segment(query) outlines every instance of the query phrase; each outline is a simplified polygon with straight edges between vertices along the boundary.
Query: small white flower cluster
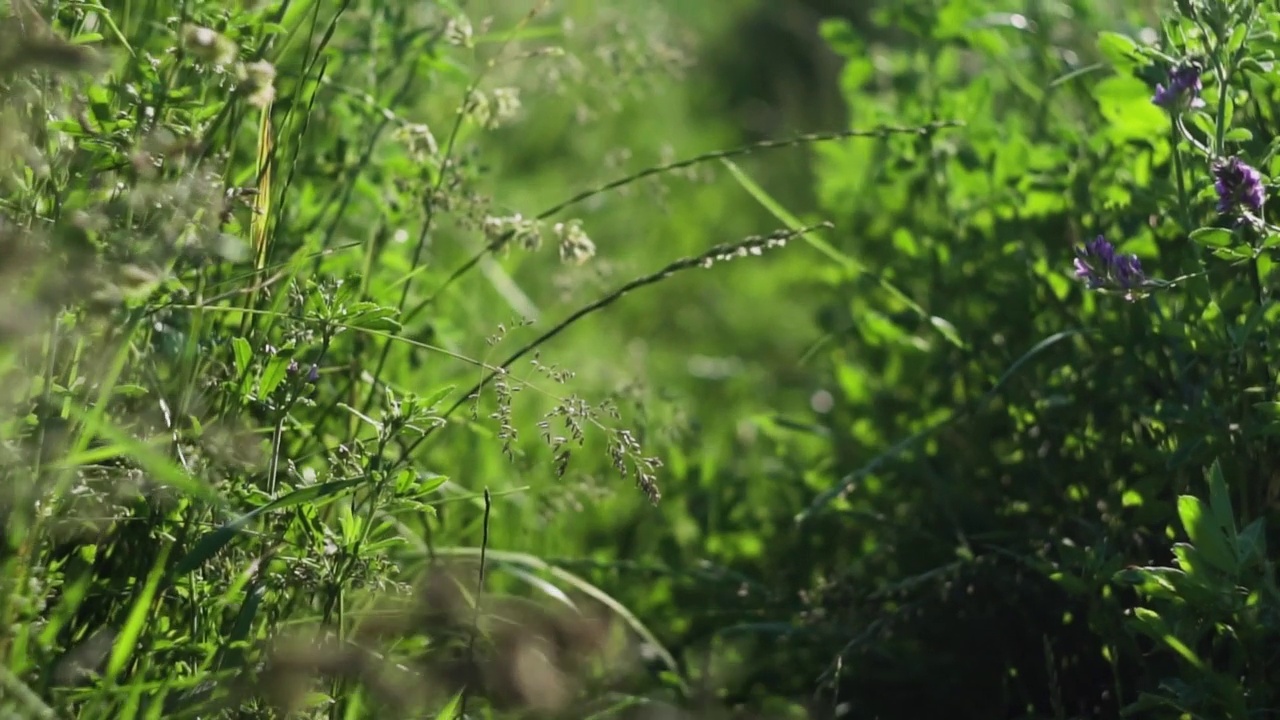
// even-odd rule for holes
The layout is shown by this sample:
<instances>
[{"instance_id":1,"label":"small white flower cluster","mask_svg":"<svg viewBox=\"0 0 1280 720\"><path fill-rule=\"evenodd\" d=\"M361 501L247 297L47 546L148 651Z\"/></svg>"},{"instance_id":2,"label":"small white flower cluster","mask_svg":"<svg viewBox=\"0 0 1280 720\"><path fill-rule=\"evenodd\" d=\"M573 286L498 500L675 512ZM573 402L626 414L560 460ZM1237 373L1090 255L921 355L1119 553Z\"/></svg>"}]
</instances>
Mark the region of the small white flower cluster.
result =
<instances>
[{"instance_id":1,"label":"small white flower cluster","mask_svg":"<svg viewBox=\"0 0 1280 720\"><path fill-rule=\"evenodd\" d=\"M522 107L518 88L510 87L494 88L488 93L474 89L467 103L466 111L483 129L491 130L509 124L518 116Z\"/></svg>"},{"instance_id":2,"label":"small white flower cluster","mask_svg":"<svg viewBox=\"0 0 1280 720\"><path fill-rule=\"evenodd\" d=\"M567 264L582 265L593 257L597 251L595 245L582 229L580 220L572 220L567 223L556 223L553 227L553 232L558 239L559 254L562 262Z\"/></svg>"},{"instance_id":3,"label":"small white flower cluster","mask_svg":"<svg viewBox=\"0 0 1280 720\"><path fill-rule=\"evenodd\" d=\"M276 69L272 64L264 60L246 63L239 60L239 48L235 42L210 28L188 24L182 28L181 46L184 51L200 61L220 70L229 66L234 66L234 72L250 104L260 108L267 108L275 98L274 81L276 77Z\"/></svg>"},{"instance_id":4,"label":"small white flower cluster","mask_svg":"<svg viewBox=\"0 0 1280 720\"><path fill-rule=\"evenodd\" d=\"M542 240L541 223L534 219L528 219L519 213L508 216L486 216L482 222L482 228L489 243L494 246L516 244L529 250L536 250L541 246Z\"/></svg>"},{"instance_id":5,"label":"small white flower cluster","mask_svg":"<svg viewBox=\"0 0 1280 720\"><path fill-rule=\"evenodd\" d=\"M763 238L753 238L733 246L715 250L702 256L699 264L704 268L709 268L718 262L751 256L761 256L765 251L784 247L789 238L782 235L773 235Z\"/></svg>"},{"instance_id":6,"label":"small white flower cluster","mask_svg":"<svg viewBox=\"0 0 1280 720\"><path fill-rule=\"evenodd\" d=\"M400 126L394 133L396 139L405 142L410 153L417 154L425 153L427 157L434 158L440 154L439 145L429 126L422 123L412 123Z\"/></svg>"},{"instance_id":7,"label":"small white flower cluster","mask_svg":"<svg viewBox=\"0 0 1280 720\"><path fill-rule=\"evenodd\" d=\"M529 250L535 250L541 247L544 235L543 223L535 219L528 219L517 213L508 217L488 216L481 222L486 238L495 249L499 246L515 243ZM583 229L581 220L575 219L556 223L551 228L551 234L556 240L561 261L566 264L582 265L596 255L596 246Z\"/></svg>"}]
</instances>

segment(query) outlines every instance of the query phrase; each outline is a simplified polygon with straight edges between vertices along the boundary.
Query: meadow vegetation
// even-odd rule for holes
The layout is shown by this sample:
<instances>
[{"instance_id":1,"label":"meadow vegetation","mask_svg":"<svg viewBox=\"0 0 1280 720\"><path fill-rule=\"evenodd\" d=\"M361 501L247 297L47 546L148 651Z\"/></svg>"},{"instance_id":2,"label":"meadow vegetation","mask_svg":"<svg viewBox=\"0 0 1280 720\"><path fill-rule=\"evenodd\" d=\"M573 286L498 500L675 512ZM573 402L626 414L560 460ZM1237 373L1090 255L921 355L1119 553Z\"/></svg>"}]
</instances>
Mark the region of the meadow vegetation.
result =
<instances>
[{"instance_id":1,"label":"meadow vegetation","mask_svg":"<svg viewBox=\"0 0 1280 720\"><path fill-rule=\"evenodd\" d=\"M1280 706L1280 595L1273 558L1280 487L1277 227L1266 209L1280 162L1280 1L981 0L631 2L627 0L4 0L0 15L0 718L473 718L1236 719L1272 717Z\"/></svg>"}]
</instances>

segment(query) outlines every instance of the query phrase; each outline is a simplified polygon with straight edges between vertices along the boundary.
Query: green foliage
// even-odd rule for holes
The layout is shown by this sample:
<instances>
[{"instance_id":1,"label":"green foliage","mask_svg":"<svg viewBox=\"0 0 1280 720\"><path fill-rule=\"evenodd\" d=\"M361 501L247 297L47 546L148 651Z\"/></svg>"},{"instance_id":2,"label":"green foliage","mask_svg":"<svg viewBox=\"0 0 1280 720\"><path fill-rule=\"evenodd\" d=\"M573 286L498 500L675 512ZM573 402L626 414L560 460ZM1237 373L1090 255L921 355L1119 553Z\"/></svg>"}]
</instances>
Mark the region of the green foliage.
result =
<instances>
[{"instance_id":1,"label":"green foliage","mask_svg":"<svg viewBox=\"0 0 1280 720\"><path fill-rule=\"evenodd\" d=\"M0 367L8 412L0 417L0 708L13 717L518 717L704 716L728 708L769 717L1238 718L1261 716L1280 703L1280 595L1275 582L1277 467L1276 228L1266 210L1278 145L1277 3L1182 0L1175 5L974 0L795 4L818 14L743 1L715 13L690 3L209 2L13 3L0 16L0 320ZM804 103L772 109L769 123L730 116L746 97L786 96L792 65L827 67L792 38L777 48L753 41L782 18L806 25L841 62L834 85L795 97L844 99L845 128L780 136L777 118L806 118ZM746 71L733 65L735 42L760 55Z\"/></svg>"},{"instance_id":2,"label":"green foliage","mask_svg":"<svg viewBox=\"0 0 1280 720\"><path fill-rule=\"evenodd\" d=\"M839 227L858 228L860 255L924 309L919 312L852 275L831 282L827 355L836 389L829 435L837 462L808 520L842 532L821 562L832 636L845 626L875 628L846 643L829 685L859 714L904 717L908 696L922 715L946 713L948 705L977 708L969 717L1247 717L1274 706L1274 598L1266 544L1275 458L1266 411L1274 394L1272 227L1243 194L1221 207L1213 184L1232 155L1266 172L1273 154L1271 36L1277 9L1266 3L1186 3L1154 31L1140 12L1109 18L1100 3L1038 4L1017 15L1000 15L984 2L953 2L926 21L906 8L882 11L877 21L902 37L882 45L844 23L828 22L823 33L847 61L841 81L856 122L888 117L907 124L946 114L965 120L964 132L823 146L819 185L825 212ZM1141 260L1144 280L1102 274L1098 254L1081 254L1098 282L1072 281L1072 263L1098 234ZM1203 103L1161 104L1154 96L1192 62L1204 82ZM926 317L944 317L965 346L940 339ZM1194 481L1205 467L1212 467L1207 488ZM1247 170L1234 184L1248 193ZM952 652L978 653L962 663Z\"/></svg>"}]
</instances>

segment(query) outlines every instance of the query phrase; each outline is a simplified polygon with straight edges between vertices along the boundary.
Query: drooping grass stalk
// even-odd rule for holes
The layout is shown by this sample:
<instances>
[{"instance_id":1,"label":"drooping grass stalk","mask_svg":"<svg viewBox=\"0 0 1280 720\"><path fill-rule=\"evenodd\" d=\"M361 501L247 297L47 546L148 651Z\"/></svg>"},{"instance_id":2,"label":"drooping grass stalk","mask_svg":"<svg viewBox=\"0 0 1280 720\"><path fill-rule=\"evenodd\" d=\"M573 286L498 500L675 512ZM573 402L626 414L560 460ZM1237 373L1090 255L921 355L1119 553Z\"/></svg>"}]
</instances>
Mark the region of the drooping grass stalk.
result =
<instances>
[{"instance_id":1,"label":"drooping grass stalk","mask_svg":"<svg viewBox=\"0 0 1280 720\"><path fill-rule=\"evenodd\" d=\"M504 375L514 363L556 337L582 319L613 304L635 290L664 281L676 273L695 268L706 268L717 262L737 257L756 254L784 244L790 240L819 229L834 227L829 223L824 223L792 230L779 230L767 236L754 236L738 242L718 245L698 255L679 259L655 272L635 279L575 311L509 356L454 402L440 417L446 419L465 404L476 400L479 393L500 375ZM422 435L405 448L403 456L405 460L441 426L436 426L427 429Z\"/></svg>"},{"instance_id":2,"label":"drooping grass stalk","mask_svg":"<svg viewBox=\"0 0 1280 720\"><path fill-rule=\"evenodd\" d=\"M856 138L882 138L898 134L927 134L940 129L963 126L962 121L940 121L925 125L908 127L887 125L861 130L853 130L831 133L808 133L781 139L762 141L730 149L711 151L668 163L649 167L579 193L538 213L534 218L538 221L547 220L571 206L605 193L628 186L647 178L724 159L729 159L771 149L779 149ZM453 271L434 292L402 316L401 321L406 325L434 303L445 290L476 266L484 256L502 250L514 236L514 231L508 231L492 241Z\"/></svg>"}]
</instances>

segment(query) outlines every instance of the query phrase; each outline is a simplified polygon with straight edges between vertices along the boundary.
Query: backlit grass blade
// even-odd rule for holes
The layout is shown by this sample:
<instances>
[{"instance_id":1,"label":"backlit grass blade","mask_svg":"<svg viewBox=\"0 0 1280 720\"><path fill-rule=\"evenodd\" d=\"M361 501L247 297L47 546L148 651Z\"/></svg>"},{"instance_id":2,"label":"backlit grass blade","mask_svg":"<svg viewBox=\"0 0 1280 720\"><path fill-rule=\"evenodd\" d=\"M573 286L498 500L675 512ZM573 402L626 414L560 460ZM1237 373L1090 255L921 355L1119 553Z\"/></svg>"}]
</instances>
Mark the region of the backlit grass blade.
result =
<instances>
[{"instance_id":1,"label":"backlit grass blade","mask_svg":"<svg viewBox=\"0 0 1280 720\"><path fill-rule=\"evenodd\" d=\"M255 269L260 273L266 265L268 254L268 229L270 224L272 167L273 131L270 116L270 104L261 111L258 134L257 157L257 172L258 176L257 191L253 198L253 215L251 221L251 237L255 255Z\"/></svg>"},{"instance_id":2,"label":"backlit grass blade","mask_svg":"<svg viewBox=\"0 0 1280 720\"><path fill-rule=\"evenodd\" d=\"M125 623L115 641L106 666L105 675L109 683L118 678L137 648L138 642L152 612L152 606L164 575L165 568L172 545L167 543L162 546L143 587L132 607Z\"/></svg>"}]
</instances>

